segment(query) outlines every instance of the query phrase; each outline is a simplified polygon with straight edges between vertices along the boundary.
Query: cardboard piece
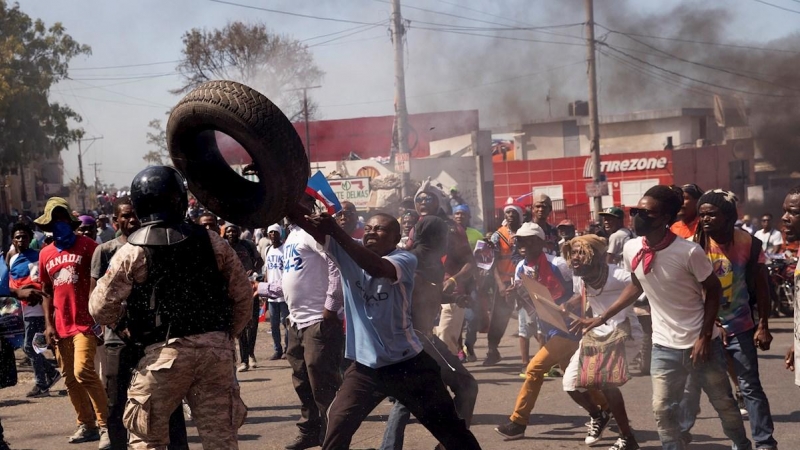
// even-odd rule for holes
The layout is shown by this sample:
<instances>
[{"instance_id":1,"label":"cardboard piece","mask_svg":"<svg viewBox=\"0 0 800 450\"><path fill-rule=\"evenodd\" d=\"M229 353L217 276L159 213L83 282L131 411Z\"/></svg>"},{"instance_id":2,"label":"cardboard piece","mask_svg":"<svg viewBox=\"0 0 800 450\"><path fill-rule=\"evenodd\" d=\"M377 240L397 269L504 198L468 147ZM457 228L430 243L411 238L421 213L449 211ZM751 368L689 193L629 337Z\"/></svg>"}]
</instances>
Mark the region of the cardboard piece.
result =
<instances>
[{"instance_id":1,"label":"cardboard piece","mask_svg":"<svg viewBox=\"0 0 800 450\"><path fill-rule=\"evenodd\" d=\"M561 307L555 304L550 293L546 287L531 277L524 275L520 277L523 286L528 293L539 319L569 334L569 329L565 323L564 318L561 312ZM574 320L580 319L580 317L570 312L569 317Z\"/></svg>"}]
</instances>

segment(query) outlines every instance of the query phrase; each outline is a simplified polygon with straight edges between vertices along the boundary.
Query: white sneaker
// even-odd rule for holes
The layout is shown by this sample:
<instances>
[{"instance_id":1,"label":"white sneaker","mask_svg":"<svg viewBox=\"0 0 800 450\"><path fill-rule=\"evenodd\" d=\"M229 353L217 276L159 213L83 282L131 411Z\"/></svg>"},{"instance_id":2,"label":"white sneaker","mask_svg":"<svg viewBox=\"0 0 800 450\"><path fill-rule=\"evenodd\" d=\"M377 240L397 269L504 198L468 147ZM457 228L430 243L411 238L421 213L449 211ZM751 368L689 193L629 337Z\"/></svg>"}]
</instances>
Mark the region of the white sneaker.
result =
<instances>
[{"instance_id":1,"label":"white sneaker","mask_svg":"<svg viewBox=\"0 0 800 450\"><path fill-rule=\"evenodd\" d=\"M249 366L253 368L257 368L258 367L256 358L251 356L250 358L249 356Z\"/></svg>"}]
</instances>

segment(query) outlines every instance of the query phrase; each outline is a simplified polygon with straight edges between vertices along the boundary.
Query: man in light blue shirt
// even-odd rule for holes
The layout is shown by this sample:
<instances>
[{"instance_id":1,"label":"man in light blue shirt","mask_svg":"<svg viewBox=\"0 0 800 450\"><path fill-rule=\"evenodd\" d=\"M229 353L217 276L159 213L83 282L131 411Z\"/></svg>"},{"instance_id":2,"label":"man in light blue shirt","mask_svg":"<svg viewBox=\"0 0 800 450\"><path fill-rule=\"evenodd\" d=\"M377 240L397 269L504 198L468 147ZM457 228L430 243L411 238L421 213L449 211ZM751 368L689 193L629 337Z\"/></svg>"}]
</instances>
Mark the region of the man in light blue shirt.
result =
<instances>
[{"instance_id":1,"label":"man in light blue shirt","mask_svg":"<svg viewBox=\"0 0 800 450\"><path fill-rule=\"evenodd\" d=\"M346 358L354 360L345 373L344 381L328 412L328 427L322 450L348 450L352 438L362 422L386 396L393 396L409 408L414 415L446 448L472 450L481 448L462 419L458 417L453 401L442 381L439 366L423 349L411 322L412 293L417 260L411 253L395 248L401 237L400 225L395 218L386 214L376 214L367 221L362 242L353 240L328 214L305 216L298 209L291 218L325 247L325 251L338 266L342 274L347 322Z\"/></svg>"}]
</instances>

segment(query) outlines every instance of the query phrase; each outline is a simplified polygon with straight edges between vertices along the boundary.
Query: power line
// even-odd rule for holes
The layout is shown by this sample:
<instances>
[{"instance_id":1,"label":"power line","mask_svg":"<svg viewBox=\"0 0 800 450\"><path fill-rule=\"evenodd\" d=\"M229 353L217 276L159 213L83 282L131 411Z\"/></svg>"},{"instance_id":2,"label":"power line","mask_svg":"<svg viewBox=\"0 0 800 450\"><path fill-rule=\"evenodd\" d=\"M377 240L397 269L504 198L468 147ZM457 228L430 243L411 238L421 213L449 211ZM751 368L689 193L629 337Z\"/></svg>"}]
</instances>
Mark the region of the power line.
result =
<instances>
[{"instance_id":1,"label":"power line","mask_svg":"<svg viewBox=\"0 0 800 450\"><path fill-rule=\"evenodd\" d=\"M463 87L442 91L413 95L406 98L417 98L448 94L476 88L488 85L496 84L530 77L576 65L585 63L585 59L563 65L554 67L541 71L516 76L508 78L500 79ZM391 102L395 99L384 99L378 100L341 104L323 105L318 106L321 108L343 107Z\"/></svg>"},{"instance_id":2,"label":"power line","mask_svg":"<svg viewBox=\"0 0 800 450\"><path fill-rule=\"evenodd\" d=\"M134 106L156 108L162 109L164 107L150 104L132 103L120 101L104 99L78 95L73 93L68 94L58 90L53 89L53 93L54 92L61 95L66 98L67 95L77 98L107 103L123 105L128 106Z\"/></svg>"},{"instance_id":3,"label":"power line","mask_svg":"<svg viewBox=\"0 0 800 450\"><path fill-rule=\"evenodd\" d=\"M81 71L84 70L101 70L114 69L125 68L140 67L160 65L169 64L174 64L182 62L184 60L173 60L171 61L165 61L145 63L132 64L111 66L91 67L82 67L74 68L70 67L69 70Z\"/></svg>"},{"instance_id":4,"label":"power line","mask_svg":"<svg viewBox=\"0 0 800 450\"><path fill-rule=\"evenodd\" d=\"M584 47L584 44L559 41L552 41L536 39L506 36L471 33L462 31L441 29L426 27L415 27L413 28L429 31L466 35L484 37L492 39L498 39L518 41L528 42L545 43Z\"/></svg>"},{"instance_id":5,"label":"power line","mask_svg":"<svg viewBox=\"0 0 800 450\"><path fill-rule=\"evenodd\" d=\"M722 89L745 94L777 98L797 98L797 96L791 96L779 94L775 94L760 92L756 92L739 89L701 80L664 68L639 58L616 48L606 43L599 42L599 44L613 51L623 55L638 62L675 76L706 85Z\"/></svg>"},{"instance_id":6,"label":"power line","mask_svg":"<svg viewBox=\"0 0 800 450\"><path fill-rule=\"evenodd\" d=\"M651 78L655 78L661 81L684 90L694 92L699 94L711 96L716 95L715 92L697 87L682 84L678 81L674 80L663 74L646 69L638 66L634 63L626 60L621 57L608 53L601 48L597 51L604 56L617 62L641 74Z\"/></svg>"},{"instance_id":7,"label":"power line","mask_svg":"<svg viewBox=\"0 0 800 450\"><path fill-rule=\"evenodd\" d=\"M771 51L772 52L796 54L800 54L800 51L784 49L778 49L766 47L762 47L715 42L701 41L679 38L650 35L638 33L617 31L619 33L623 33L629 36L633 36L647 38L695 44L701 45L725 47L749 50ZM595 24L606 29L609 29L597 23Z\"/></svg>"},{"instance_id":8,"label":"power line","mask_svg":"<svg viewBox=\"0 0 800 450\"><path fill-rule=\"evenodd\" d=\"M738 72L733 70L722 67L699 62L687 59L665 51L659 48L637 39L624 33L609 29L601 25L597 25L613 33L620 34L635 42L659 53L673 59L708 69L719 71L725 73L775 86L780 88L797 91L800 91L800 89L782 85L778 83Z\"/></svg>"},{"instance_id":9,"label":"power line","mask_svg":"<svg viewBox=\"0 0 800 450\"><path fill-rule=\"evenodd\" d=\"M800 11L791 9L778 5L761 0L753 0L753 1L776 8L781 10L798 14L800 14Z\"/></svg>"},{"instance_id":10,"label":"power line","mask_svg":"<svg viewBox=\"0 0 800 450\"><path fill-rule=\"evenodd\" d=\"M96 87L101 90L107 92L124 97L134 100L152 104L154 106L164 107L171 110L172 106L165 105L146 99L129 95L127 94L105 88L106 87L93 86L87 83L80 81L75 81L80 84L92 87Z\"/></svg>"},{"instance_id":11,"label":"power line","mask_svg":"<svg viewBox=\"0 0 800 450\"><path fill-rule=\"evenodd\" d=\"M513 22L518 24L529 25L528 23L516 20L493 14L480 10L466 6L455 3L450 2L443 0L437 0L438 2L446 4L457 7L462 9L471 11L491 17L498 18L504 20L508 22Z\"/></svg>"},{"instance_id":12,"label":"power line","mask_svg":"<svg viewBox=\"0 0 800 450\"><path fill-rule=\"evenodd\" d=\"M250 9L286 15L311 19L344 23L350 23L364 25L376 25L381 22L367 22L336 18L317 16L285 11L278 10L236 3L223 0L208 0L215 3L224 4Z\"/></svg>"},{"instance_id":13,"label":"power line","mask_svg":"<svg viewBox=\"0 0 800 450\"><path fill-rule=\"evenodd\" d=\"M349 33L344 35L338 36L325 41L309 45L308 46L309 48L313 47L322 46L325 44L341 39L348 37L364 32L369 31L377 27L387 25L388 21L386 23L382 23L378 25L371 26L367 28Z\"/></svg>"},{"instance_id":14,"label":"power line","mask_svg":"<svg viewBox=\"0 0 800 450\"><path fill-rule=\"evenodd\" d=\"M179 73L173 70L173 72L157 74L144 75L120 76L99 77L79 78L75 78L67 76L66 79L76 81L104 81L127 80L150 79L171 76L176 75Z\"/></svg>"}]
</instances>

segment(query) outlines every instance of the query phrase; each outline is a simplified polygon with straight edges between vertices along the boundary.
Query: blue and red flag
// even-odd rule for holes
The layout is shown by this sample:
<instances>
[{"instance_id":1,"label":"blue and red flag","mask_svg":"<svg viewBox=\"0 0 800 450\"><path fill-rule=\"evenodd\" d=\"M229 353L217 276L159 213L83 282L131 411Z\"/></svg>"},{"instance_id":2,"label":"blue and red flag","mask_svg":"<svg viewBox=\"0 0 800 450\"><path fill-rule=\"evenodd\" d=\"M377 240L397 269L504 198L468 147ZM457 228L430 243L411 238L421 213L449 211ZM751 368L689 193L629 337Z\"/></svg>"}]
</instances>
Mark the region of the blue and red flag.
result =
<instances>
[{"instance_id":1,"label":"blue and red flag","mask_svg":"<svg viewBox=\"0 0 800 450\"><path fill-rule=\"evenodd\" d=\"M342 209L341 205L336 194L321 171L317 171L309 180L306 189L306 193L322 203L326 207L328 214L334 214Z\"/></svg>"}]
</instances>

